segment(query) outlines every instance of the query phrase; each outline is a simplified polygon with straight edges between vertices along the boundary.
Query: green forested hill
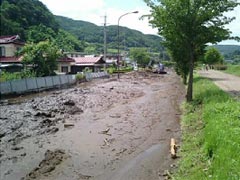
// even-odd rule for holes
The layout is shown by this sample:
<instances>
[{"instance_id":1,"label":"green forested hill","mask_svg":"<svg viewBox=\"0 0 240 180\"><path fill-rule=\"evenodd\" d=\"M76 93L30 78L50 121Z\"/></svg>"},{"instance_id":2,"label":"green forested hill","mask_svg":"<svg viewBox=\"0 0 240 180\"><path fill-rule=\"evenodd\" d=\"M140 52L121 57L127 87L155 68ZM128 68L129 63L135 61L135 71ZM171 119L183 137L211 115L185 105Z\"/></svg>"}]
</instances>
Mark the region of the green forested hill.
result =
<instances>
[{"instance_id":1,"label":"green forested hill","mask_svg":"<svg viewBox=\"0 0 240 180\"><path fill-rule=\"evenodd\" d=\"M231 54L236 51L240 51L240 46L238 45L214 45L213 47L217 48L219 51L220 52L224 55Z\"/></svg>"},{"instance_id":2,"label":"green forested hill","mask_svg":"<svg viewBox=\"0 0 240 180\"><path fill-rule=\"evenodd\" d=\"M55 17L61 28L73 34L79 38L81 40L83 40L89 43L94 43L103 44L103 26L98 26L94 24L84 21L79 20L75 20L68 18L60 16L55 16ZM159 52L162 48L161 43L161 37L154 35L148 35L144 34L139 31L130 29L125 27L120 27L120 44L121 46L125 46L126 48L133 47L143 47L150 48L151 51ZM118 45L117 34L118 31L117 26L107 26L107 40L108 48L112 48L116 49Z\"/></svg>"},{"instance_id":3,"label":"green forested hill","mask_svg":"<svg viewBox=\"0 0 240 180\"><path fill-rule=\"evenodd\" d=\"M59 26L55 19L53 15L46 7L43 3L37 0L2 0L1 3L1 35L8 35L19 34L22 39L26 41L26 31L30 28L28 27L35 26L41 24L52 29L56 32L58 30Z\"/></svg>"},{"instance_id":4,"label":"green forested hill","mask_svg":"<svg viewBox=\"0 0 240 180\"><path fill-rule=\"evenodd\" d=\"M22 40L36 43L40 41L47 40L53 41L56 44L62 49L66 51L83 51L84 47L88 52L97 53L103 53L103 26L98 26L92 23L84 21L70 19L70 18L59 16L54 16L43 3L37 0L0 0L0 8L1 22L0 31L1 35L20 35ZM162 40L160 36L143 34L139 31L130 29L125 27L120 27L120 49L127 49L131 47L143 47L147 48L152 52L158 52L163 50L161 43ZM108 49L118 49L117 31L118 32L117 26L107 26L107 43ZM232 53L240 49L240 46L224 45L218 45L216 46L222 54L227 55Z\"/></svg>"},{"instance_id":5,"label":"green forested hill","mask_svg":"<svg viewBox=\"0 0 240 180\"><path fill-rule=\"evenodd\" d=\"M26 42L30 42L37 43L41 41L45 41L47 40L58 46L59 49L66 51L74 51L72 50L82 51L84 48L84 43L80 41L73 35L59 28L59 25L55 19L54 15L51 13L43 3L37 0L1 0L0 9L1 9L0 13L1 17L1 30L0 28L1 35L16 35L16 34L20 35L21 40Z\"/></svg>"}]
</instances>

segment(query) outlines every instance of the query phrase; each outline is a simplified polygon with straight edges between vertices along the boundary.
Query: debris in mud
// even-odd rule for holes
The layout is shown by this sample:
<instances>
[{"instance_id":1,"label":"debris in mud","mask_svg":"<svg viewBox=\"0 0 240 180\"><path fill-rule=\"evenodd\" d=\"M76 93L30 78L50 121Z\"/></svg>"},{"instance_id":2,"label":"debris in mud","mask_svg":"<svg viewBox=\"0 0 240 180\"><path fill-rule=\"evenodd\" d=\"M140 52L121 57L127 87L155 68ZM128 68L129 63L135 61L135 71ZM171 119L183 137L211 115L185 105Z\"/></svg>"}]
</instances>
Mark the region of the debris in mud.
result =
<instances>
[{"instance_id":1,"label":"debris in mud","mask_svg":"<svg viewBox=\"0 0 240 180\"><path fill-rule=\"evenodd\" d=\"M167 170L163 170L165 171L161 174L160 172L159 175L159 176L163 176L165 180L171 179L172 177L169 171Z\"/></svg>"},{"instance_id":2,"label":"debris in mud","mask_svg":"<svg viewBox=\"0 0 240 180\"><path fill-rule=\"evenodd\" d=\"M173 159L177 158L177 153L176 155L177 151L177 146L175 142L175 139L173 138L171 138L170 147L171 156Z\"/></svg>"},{"instance_id":3,"label":"debris in mud","mask_svg":"<svg viewBox=\"0 0 240 180\"><path fill-rule=\"evenodd\" d=\"M92 178L92 176L86 175L79 173L78 175L80 179L85 179L83 180L87 179L85 180Z\"/></svg>"},{"instance_id":4,"label":"debris in mud","mask_svg":"<svg viewBox=\"0 0 240 180\"><path fill-rule=\"evenodd\" d=\"M51 134L53 134L59 131L59 128L55 127L47 127L49 128L44 129L46 128L40 128L42 129L38 130L37 135L46 134L46 133Z\"/></svg>"},{"instance_id":5,"label":"debris in mud","mask_svg":"<svg viewBox=\"0 0 240 180\"><path fill-rule=\"evenodd\" d=\"M6 132L0 132L0 139L4 137L6 134Z\"/></svg>"},{"instance_id":6,"label":"debris in mud","mask_svg":"<svg viewBox=\"0 0 240 180\"><path fill-rule=\"evenodd\" d=\"M65 123L64 124L64 128L73 127L75 125L73 123L67 122Z\"/></svg>"},{"instance_id":7,"label":"debris in mud","mask_svg":"<svg viewBox=\"0 0 240 180\"><path fill-rule=\"evenodd\" d=\"M74 107L70 107L72 108L68 110L67 113L72 115L76 114L83 113L83 110L80 108L76 106L72 106Z\"/></svg>"},{"instance_id":8,"label":"debris in mud","mask_svg":"<svg viewBox=\"0 0 240 180\"><path fill-rule=\"evenodd\" d=\"M48 118L49 119L44 119L40 124L40 126L41 128L46 127L55 126L56 124L57 123L53 120Z\"/></svg>"},{"instance_id":9,"label":"debris in mud","mask_svg":"<svg viewBox=\"0 0 240 180\"><path fill-rule=\"evenodd\" d=\"M107 128L107 129L100 132L98 133L101 134L105 134L110 136L112 135L108 133L110 130L110 128Z\"/></svg>"},{"instance_id":10,"label":"debris in mud","mask_svg":"<svg viewBox=\"0 0 240 180\"><path fill-rule=\"evenodd\" d=\"M122 154L126 151L128 150L125 148L124 148L119 151L121 152L116 153L116 156L118 156Z\"/></svg>"},{"instance_id":11,"label":"debris in mud","mask_svg":"<svg viewBox=\"0 0 240 180\"><path fill-rule=\"evenodd\" d=\"M104 145L102 146L110 146L110 145L107 138L105 138L104 141Z\"/></svg>"},{"instance_id":12,"label":"debris in mud","mask_svg":"<svg viewBox=\"0 0 240 180\"><path fill-rule=\"evenodd\" d=\"M120 118L122 116L119 114L115 114L113 115L109 115L110 117L115 118Z\"/></svg>"},{"instance_id":13,"label":"debris in mud","mask_svg":"<svg viewBox=\"0 0 240 180\"><path fill-rule=\"evenodd\" d=\"M68 100L63 103L64 105L73 106L75 105L75 102L72 100Z\"/></svg>"},{"instance_id":14,"label":"debris in mud","mask_svg":"<svg viewBox=\"0 0 240 180\"><path fill-rule=\"evenodd\" d=\"M46 117L54 117L54 114L53 116L51 112L38 112L34 115L37 116L43 117L41 116Z\"/></svg>"},{"instance_id":15,"label":"debris in mud","mask_svg":"<svg viewBox=\"0 0 240 180\"><path fill-rule=\"evenodd\" d=\"M12 147L11 150L17 151L23 149L23 147L19 147L15 146L16 147Z\"/></svg>"},{"instance_id":16,"label":"debris in mud","mask_svg":"<svg viewBox=\"0 0 240 180\"><path fill-rule=\"evenodd\" d=\"M68 158L64 150L56 149L58 150L53 151L47 150L45 153L44 158L40 163L38 167L37 167L28 174L23 180L30 180L35 179L40 176L46 176L56 168L56 166L60 164L64 159Z\"/></svg>"},{"instance_id":17,"label":"debris in mud","mask_svg":"<svg viewBox=\"0 0 240 180\"><path fill-rule=\"evenodd\" d=\"M111 175L113 169L119 166L127 159L135 156L142 149L153 143L162 143L167 146L170 145L163 140L169 138L173 131L163 131L168 127L174 130L176 125L175 120L165 112L169 109L170 113L176 114L174 109L168 101L168 97L175 98L172 94L179 94L180 91L172 90L171 83L175 85L176 80L172 83L170 78L159 80L159 75L143 73L133 73L129 75L123 75L120 82L118 79L111 79L107 81L93 82L75 88L54 92L48 92L42 95L40 94L33 97L26 97L26 101L20 101L22 103L0 104L0 137L1 147L4 151L0 150L0 170L3 174L0 178L15 180L19 179L24 176L23 180L44 179L58 179L61 174L63 179L97 179L100 171L105 175ZM66 148L66 153L72 156L68 161L64 159L69 157L64 152L52 150L61 147ZM162 162L157 168L155 172L160 168L165 169L170 167L165 167ZM8 175L3 175L9 169L14 169ZM160 128L160 126L168 124L173 121L174 124ZM162 82L164 90L156 87L160 87ZM159 120L160 115L162 115L161 122ZM42 153L46 152L45 158ZM23 170L22 165L27 167ZM21 170L21 177L18 176ZM166 97L163 101L161 97ZM169 155L167 151L164 155ZM50 148L52 151L46 150Z\"/></svg>"}]
</instances>

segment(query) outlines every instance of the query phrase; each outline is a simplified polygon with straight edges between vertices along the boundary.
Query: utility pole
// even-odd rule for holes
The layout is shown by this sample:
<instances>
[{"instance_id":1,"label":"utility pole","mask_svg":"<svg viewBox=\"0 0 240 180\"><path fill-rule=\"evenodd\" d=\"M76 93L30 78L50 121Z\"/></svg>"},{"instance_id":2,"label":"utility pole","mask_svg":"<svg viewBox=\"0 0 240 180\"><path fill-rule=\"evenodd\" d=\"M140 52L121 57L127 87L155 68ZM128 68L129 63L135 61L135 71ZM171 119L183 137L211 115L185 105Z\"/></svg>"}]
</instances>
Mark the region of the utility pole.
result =
<instances>
[{"instance_id":1,"label":"utility pole","mask_svg":"<svg viewBox=\"0 0 240 180\"><path fill-rule=\"evenodd\" d=\"M106 26L107 23L106 22L107 17L105 14L104 19L104 60L106 63L106 59L107 47L107 39Z\"/></svg>"}]
</instances>

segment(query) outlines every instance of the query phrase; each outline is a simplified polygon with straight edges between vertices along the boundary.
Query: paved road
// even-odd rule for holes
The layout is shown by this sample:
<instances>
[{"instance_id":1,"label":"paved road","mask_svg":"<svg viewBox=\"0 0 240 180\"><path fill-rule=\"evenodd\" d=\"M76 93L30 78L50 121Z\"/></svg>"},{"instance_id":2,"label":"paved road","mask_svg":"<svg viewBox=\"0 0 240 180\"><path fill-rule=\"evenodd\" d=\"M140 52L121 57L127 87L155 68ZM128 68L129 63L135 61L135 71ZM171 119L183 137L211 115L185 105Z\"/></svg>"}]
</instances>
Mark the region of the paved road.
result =
<instances>
[{"instance_id":1,"label":"paved road","mask_svg":"<svg viewBox=\"0 0 240 180\"><path fill-rule=\"evenodd\" d=\"M221 72L222 71L210 70L208 71L199 71L199 74L204 77L210 78L216 85L225 91L237 97L238 98L240 98L240 77L236 76Z\"/></svg>"}]
</instances>

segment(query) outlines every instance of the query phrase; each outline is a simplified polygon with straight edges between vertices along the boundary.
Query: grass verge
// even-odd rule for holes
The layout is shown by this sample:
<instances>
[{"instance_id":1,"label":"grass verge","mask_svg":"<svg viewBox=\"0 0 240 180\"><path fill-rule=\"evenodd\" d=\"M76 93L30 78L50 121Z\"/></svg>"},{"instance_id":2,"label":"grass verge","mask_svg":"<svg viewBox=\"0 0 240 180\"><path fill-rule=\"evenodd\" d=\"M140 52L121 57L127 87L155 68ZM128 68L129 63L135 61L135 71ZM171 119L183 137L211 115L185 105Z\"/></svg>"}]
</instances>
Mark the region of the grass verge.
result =
<instances>
[{"instance_id":1,"label":"grass verge","mask_svg":"<svg viewBox=\"0 0 240 180\"><path fill-rule=\"evenodd\" d=\"M194 102L184 104L184 115L182 119L182 132L183 130L181 150L179 154L181 157L179 160L179 167L177 171L174 175L174 179L185 180L203 180L207 179L216 180L240 180L240 154L239 156L240 148L240 102L231 98L230 96L221 90L210 81L204 78L196 76L194 80Z\"/></svg>"},{"instance_id":2,"label":"grass verge","mask_svg":"<svg viewBox=\"0 0 240 180\"><path fill-rule=\"evenodd\" d=\"M227 73L235 75L240 76L240 65L228 65L228 68L224 71Z\"/></svg>"}]
</instances>

